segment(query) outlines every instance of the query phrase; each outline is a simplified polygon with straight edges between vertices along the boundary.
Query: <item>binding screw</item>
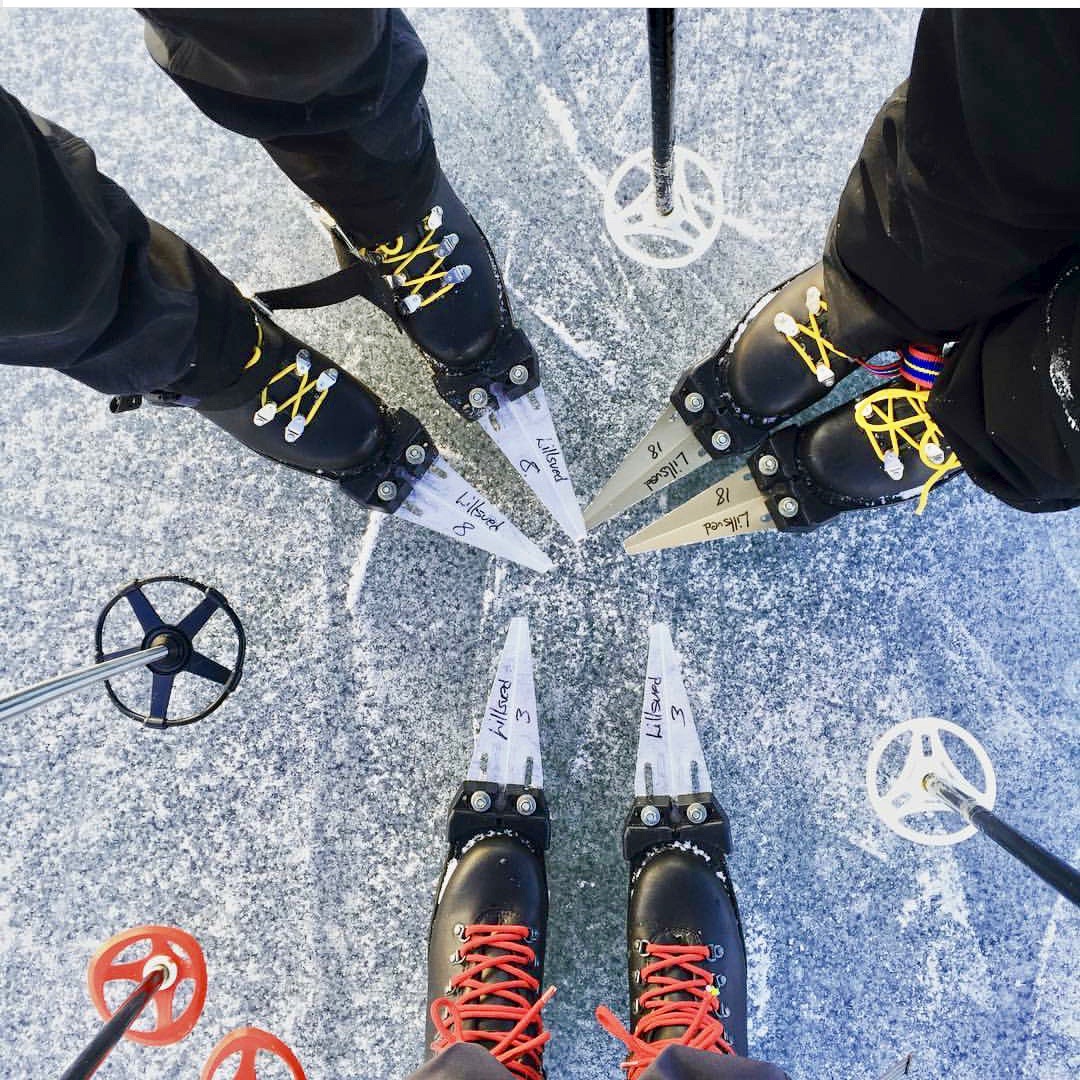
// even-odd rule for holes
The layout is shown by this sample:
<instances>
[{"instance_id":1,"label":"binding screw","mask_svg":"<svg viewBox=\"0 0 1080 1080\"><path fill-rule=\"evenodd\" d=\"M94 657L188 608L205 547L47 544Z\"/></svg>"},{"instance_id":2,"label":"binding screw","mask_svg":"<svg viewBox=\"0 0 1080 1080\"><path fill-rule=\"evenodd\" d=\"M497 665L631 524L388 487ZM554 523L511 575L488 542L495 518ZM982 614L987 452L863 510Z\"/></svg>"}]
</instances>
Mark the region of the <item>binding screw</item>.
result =
<instances>
[{"instance_id":1,"label":"binding screw","mask_svg":"<svg viewBox=\"0 0 1080 1080\"><path fill-rule=\"evenodd\" d=\"M470 800L470 805L473 810L480 813L488 811L492 804L491 796L486 791L478 790L472 793Z\"/></svg>"},{"instance_id":2,"label":"binding screw","mask_svg":"<svg viewBox=\"0 0 1080 1080\"><path fill-rule=\"evenodd\" d=\"M536 812L537 806L536 799L528 793L520 795L516 801L516 811L523 816L529 816Z\"/></svg>"},{"instance_id":3,"label":"binding screw","mask_svg":"<svg viewBox=\"0 0 1080 1080\"><path fill-rule=\"evenodd\" d=\"M701 412L704 408L705 404L705 400L701 394L697 392L692 392L687 394L684 400L684 406L688 412L695 413Z\"/></svg>"},{"instance_id":4,"label":"binding screw","mask_svg":"<svg viewBox=\"0 0 1080 1080\"><path fill-rule=\"evenodd\" d=\"M640 815L640 819L643 825L650 828L658 825L661 820L661 814L658 808L650 803L641 808Z\"/></svg>"},{"instance_id":5,"label":"binding screw","mask_svg":"<svg viewBox=\"0 0 1080 1080\"><path fill-rule=\"evenodd\" d=\"M794 498L789 496L778 500L777 508L781 516L787 519L795 517L799 512L799 502Z\"/></svg>"},{"instance_id":6,"label":"binding screw","mask_svg":"<svg viewBox=\"0 0 1080 1080\"><path fill-rule=\"evenodd\" d=\"M701 803L695 802L688 806L686 812L686 817L691 824L698 825L703 823L707 820L708 812L705 806Z\"/></svg>"},{"instance_id":7,"label":"binding screw","mask_svg":"<svg viewBox=\"0 0 1080 1080\"><path fill-rule=\"evenodd\" d=\"M480 387L475 387L469 391L468 398L469 403L473 408L478 409L482 408L487 405L489 398L488 392Z\"/></svg>"},{"instance_id":8,"label":"binding screw","mask_svg":"<svg viewBox=\"0 0 1080 1080\"><path fill-rule=\"evenodd\" d=\"M759 471L762 475L769 476L775 475L779 468L779 463L777 458L771 454L763 454L758 459L757 465Z\"/></svg>"},{"instance_id":9,"label":"binding screw","mask_svg":"<svg viewBox=\"0 0 1080 1080\"><path fill-rule=\"evenodd\" d=\"M726 451L730 448L732 441L730 434L726 430L719 429L714 432L711 439L711 442L714 448L719 451Z\"/></svg>"},{"instance_id":10,"label":"binding screw","mask_svg":"<svg viewBox=\"0 0 1080 1080\"><path fill-rule=\"evenodd\" d=\"M528 368L524 365L519 364L512 366L509 370L508 375L511 383L515 385L522 385L528 380L529 376Z\"/></svg>"},{"instance_id":11,"label":"binding screw","mask_svg":"<svg viewBox=\"0 0 1080 1080\"><path fill-rule=\"evenodd\" d=\"M392 501L396 497L398 490L397 485L392 481L387 480L380 483L377 488L377 495L380 500L386 502Z\"/></svg>"},{"instance_id":12,"label":"binding screw","mask_svg":"<svg viewBox=\"0 0 1080 1080\"><path fill-rule=\"evenodd\" d=\"M426 458L426 450L421 444L413 444L408 447L405 452L405 458L408 463L414 465L422 464Z\"/></svg>"}]
</instances>

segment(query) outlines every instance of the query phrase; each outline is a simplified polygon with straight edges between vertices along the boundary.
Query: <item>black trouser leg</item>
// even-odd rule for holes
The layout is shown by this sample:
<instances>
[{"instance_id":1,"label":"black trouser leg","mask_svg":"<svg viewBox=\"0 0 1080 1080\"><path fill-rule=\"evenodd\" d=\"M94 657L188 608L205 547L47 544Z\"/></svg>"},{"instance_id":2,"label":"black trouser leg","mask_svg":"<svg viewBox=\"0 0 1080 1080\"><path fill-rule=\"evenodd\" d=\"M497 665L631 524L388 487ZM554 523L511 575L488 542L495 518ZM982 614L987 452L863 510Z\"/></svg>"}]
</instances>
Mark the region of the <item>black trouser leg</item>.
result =
<instances>
[{"instance_id":1,"label":"black trouser leg","mask_svg":"<svg viewBox=\"0 0 1080 1080\"><path fill-rule=\"evenodd\" d=\"M673 1047L662 1053L657 1060L643 1075L642 1080L788 1080L787 1074L775 1066L753 1059L709 1053L684 1047ZM449 1047L411 1076L408 1080L510 1080L511 1074L481 1047L464 1044Z\"/></svg>"},{"instance_id":2,"label":"black trouser leg","mask_svg":"<svg viewBox=\"0 0 1080 1080\"><path fill-rule=\"evenodd\" d=\"M152 10L141 11L147 21L146 40L153 58L207 116L228 129L259 140L277 164L310 197L330 210L350 233L368 242L390 239L429 210L425 203L437 177L437 160L422 92L427 68L427 54L405 16L398 10Z\"/></svg>"},{"instance_id":3,"label":"black trouser leg","mask_svg":"<svg viewBox=\"0 0 1080 1080\"><path fill-rule=\"evenodd\" d=\"M208 261L178 237L144 216L121 188L97 170L94 154L84 141L30 112L0 87L0 234L5 242L0 259L0 363L55 368L96 389L113 394L142 393L184 381L184 390L197 395L228 381L250 355L255 336L251 312L234 287Z\"/></svg>"},{"instance_id":4,"label":"black trouser leg","mask_svg":"<svg viewBox=\"0 0 1080 1080\"><path fill-rule=\"evenodd\" d=\"M939 342L962 338L948 381L934 391L930 407L977 483L1023 509L1059 509L1080 499L1078 432L1064 421L1060 394L1052 393L1045 337L1034 316L1022 317L1025 304L1045 310L1054 282L1080 247L1080 143L1075 136L1075 116L1080 103L1080 17L1070 11L925 11L918 34L911 75L876 118L842 196L824 253L832 335L839 347L860 356L907 341ZM1072 341L1054 363L1070 376L1080 342Z\"/></svg>"},{"instance_id":5,"label":"black trouser leg","mask_svg":"<svg viewBox=\"0 0 1080 1080\"><path fill-rule=\"evenodd\" d=\"M730 1055L720 1055L686 1047L671 1047L663 1052L656 1061L642 1076L642 1080L788 1080L787 1074L775 1066L758 1060Z\"/></svg>"},{"instance_id":6,"label":"black trouser leg","mask_svg":"<svg viewBox=\"0 0 1080 1080\"><path fill-rule=\"evenodd\" d=\"M461 1043L450 1047L426 1063L421 1069L410 1076L407 1080L513 1080L512 1074L481 1046Z\"/></svg>"}]
</instances>

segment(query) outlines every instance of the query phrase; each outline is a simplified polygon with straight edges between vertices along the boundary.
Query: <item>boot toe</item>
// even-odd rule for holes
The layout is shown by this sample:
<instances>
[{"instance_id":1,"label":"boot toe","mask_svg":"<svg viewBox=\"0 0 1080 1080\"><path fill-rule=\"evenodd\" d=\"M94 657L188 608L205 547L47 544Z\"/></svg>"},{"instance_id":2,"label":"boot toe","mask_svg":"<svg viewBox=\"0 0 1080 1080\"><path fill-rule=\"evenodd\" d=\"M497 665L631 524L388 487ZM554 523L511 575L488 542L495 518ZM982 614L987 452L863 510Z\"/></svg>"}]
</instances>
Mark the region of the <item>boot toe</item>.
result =
<instances>
[{"instance_id":1,"label":"boot toe","mask_svg":"<svg viewBox=\"0 0 1080 1080\"><path fill-rule=\"evenodd\" d=\"M807 290L813 288L824 292L823 266L819 263L797 275L779 288L752 317L748 316L725 360L725 375L730 394L740 410L757 418L784 418L797 413L824 395L832 384L823 383L799 355L776 325L777 316L787 315L803 325L807 323ZM836 381L848 373L853 365L830 355L830 363ZM804 342L808 353L815 361L819 359L817 347L811 342Z\"/></svg>"},{"instance_id":2,"label":"boot toe","mask_svg":"<svg viewBox=\"0 0 1080 1080\"><path fill-rule=\"evenodd\" d=\"M652 960L643 954L637 942L672 945L708 945L718 949L715 957L698 964L716 976L725 1029L738 1054L746 1054L746 958L740 922L732 896L723 859L686 843L648 852L632 877L627 920L632 1002L646 987L633 976Z\"/></svg>"}]
</instances>

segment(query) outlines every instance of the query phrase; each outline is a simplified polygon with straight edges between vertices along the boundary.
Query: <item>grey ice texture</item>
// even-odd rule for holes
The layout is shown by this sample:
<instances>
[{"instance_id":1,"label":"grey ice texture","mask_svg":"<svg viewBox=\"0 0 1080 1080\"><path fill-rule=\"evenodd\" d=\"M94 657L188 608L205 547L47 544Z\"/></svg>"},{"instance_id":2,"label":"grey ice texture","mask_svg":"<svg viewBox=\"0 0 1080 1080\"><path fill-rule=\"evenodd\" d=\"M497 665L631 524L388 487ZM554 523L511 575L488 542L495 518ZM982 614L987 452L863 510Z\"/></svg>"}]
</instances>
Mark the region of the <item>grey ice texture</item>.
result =
<instances>
[{"instance_id":1,"label":"grey ice texture","mask_svg":"<svg viewBox=\"0 0 1080 1080\"><path fill-rule=\"evenodd\" d=\"M98 943L132 924L175 923L200 939L210 962L210 1000L194 1034L169 1049L120 1046L101 1076L191 1078L228 1029L256 1023L289 1041L314 1080L401 1078L422 1060L426 927L444 851L443 825L511 616L531 619L547 788L555 813L548 979L561 989L548 1011L551 1080L616 1078L621 1049L591 1018L599 1002L625 1013L624 871L617 840L630 795L649 621L670 621L718 794L734 820L732 871L746 919L751 976L750 1047L800 1079L874 1080L906 1049L924 1078L1064 1080L1080 1070L1077 913L982 837L939 851L891 835L869 810L862 774L873 740L896 720L936 714L968 727L997 763L1002 813L1062 856L1078 861L1077 748L1080 517L1018 514L962 480L934 492L922 519L905 506L846 516L802 540L766 535L629 559L620 540L723 470L698 474L570 547L476 427L468 428L436 398L421 360L383 318L357 302L282 320L426 422L449 457L551 552L558 567L542 578L393 519L377 521L324 483L264 464L195 415L149 410L112 419L102 398L55 373L1 370L3 691L89 659L96 611L133 576L182 572L219 587L239 609L251 640L245 679L229 703L202 724L161 734L138 727L95 692L46 707L0 729L0 1075L55 1078L96 1028L83 968ZM725 224L711 253L685 271L648 271L620 256L602 231L604 180L649 139L644 22L640 11L430 11L412 13L432 58L428 94L444 166L491 237L520 319L542 355L546 388L585 503L654 419L680 369L713 347L759 293L816 258L842 185L875 110L907 72L918 14L912 11L684 11L679 18L679 139L714 163L724 184ZM268 288L331 269L330 250L263 151L205 120L144 54L139 17L129 12L19 10L0 25L0 78L23 102L90 140L103 166L150 215L183 234L236 280Z\"/></svg>"}]
</instances>

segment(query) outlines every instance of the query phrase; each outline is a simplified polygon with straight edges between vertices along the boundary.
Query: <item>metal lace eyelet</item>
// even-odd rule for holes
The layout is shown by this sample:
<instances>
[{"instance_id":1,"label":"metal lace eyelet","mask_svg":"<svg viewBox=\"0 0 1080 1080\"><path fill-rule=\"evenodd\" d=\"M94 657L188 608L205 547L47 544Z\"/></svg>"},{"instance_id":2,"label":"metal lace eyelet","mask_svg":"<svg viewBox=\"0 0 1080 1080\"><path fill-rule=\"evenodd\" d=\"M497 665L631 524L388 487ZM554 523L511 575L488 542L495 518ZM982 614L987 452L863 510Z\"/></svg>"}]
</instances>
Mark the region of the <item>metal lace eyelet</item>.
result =
<instances>
[{"instance_id":1,"label":"metal lace eyelet","mask_svg":"<svg viewBox=\"0 0 1080 1080\"><path fill-rule=\"evenodd\" d=\"M726 985L727 979L725 975L721 974L717 974L714 979L715 984L718 988Z\"/></svg>"}]
</instances>

